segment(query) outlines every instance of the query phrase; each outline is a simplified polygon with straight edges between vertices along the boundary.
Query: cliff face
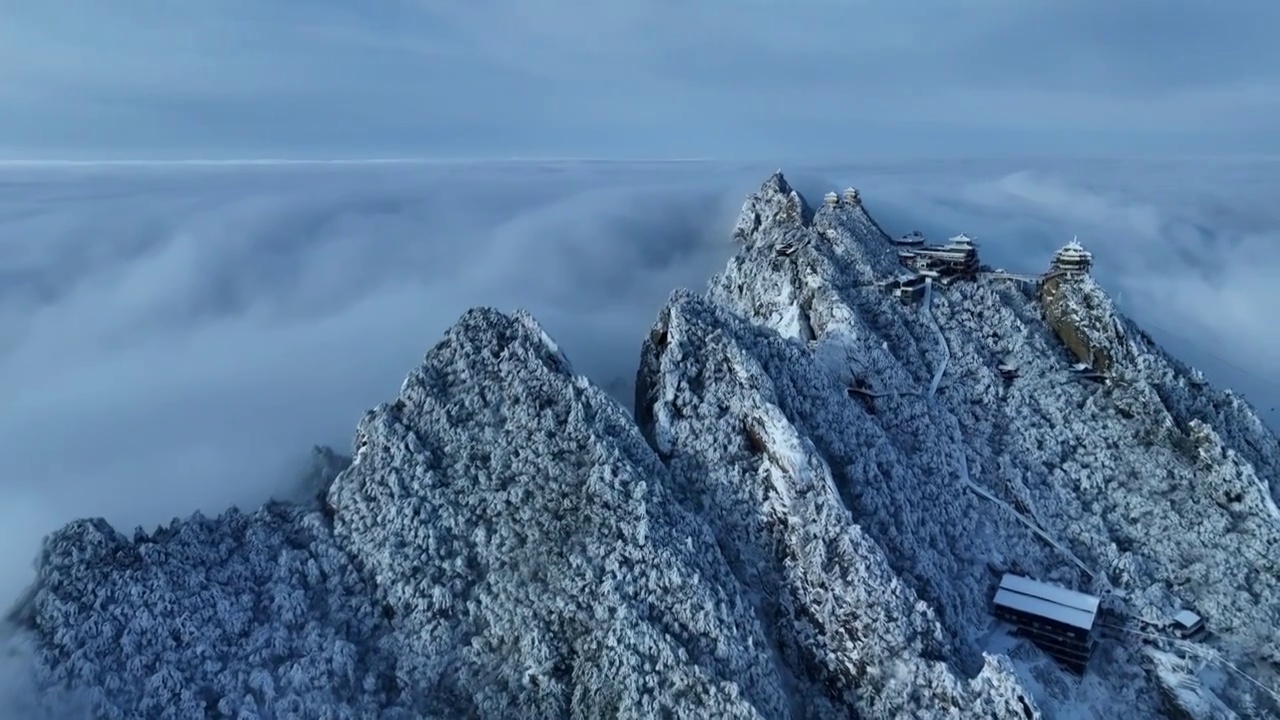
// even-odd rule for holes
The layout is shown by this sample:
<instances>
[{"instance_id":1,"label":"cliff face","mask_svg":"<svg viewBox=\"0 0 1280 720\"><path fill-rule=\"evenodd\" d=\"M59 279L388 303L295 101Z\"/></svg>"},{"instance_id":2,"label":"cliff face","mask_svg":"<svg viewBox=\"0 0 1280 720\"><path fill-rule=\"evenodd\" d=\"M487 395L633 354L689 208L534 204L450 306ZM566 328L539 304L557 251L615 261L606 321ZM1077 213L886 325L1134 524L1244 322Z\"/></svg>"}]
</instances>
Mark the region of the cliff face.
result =
<instances>
[{"instance_id":1,"label":"cliff face","mask_svg":"<svg viewBox=\"0 0 1280 720\"><path fill-rule=\"evenodd\" d=\"M1087 274L1073 274L1050 277L1040 287L1040 301L1046 322L1076 359L1102 374L1108 374L1131 357L1123 323L1116 309L1104 292Z\"/></svg>"},{"instance_id":2,"label":"cliff face","mask_svg":"<svg viewBox=\"0 0 1280 720\"><path fill-rule=\"evenodd\" d=\"M14 615L46 710L76 702L102 717L790 717L1151 717L1167 699L1204 716L1220 706L1278 712L1273 700L1234 671L1198 674L1183 645L1159 654L1124 633L1101 643L1082 682L992 623L987 604L1000 571L1012 570L1103 595L1114 617L1166 618L1183 605L1207 615L1215 636L1195 647L1274 687L1280 667L1280 514L1274 501L1280 446L1243 401L1203 384L1119 315L1087 276L1044 285L1043 297L992 277L928 288L924 302L906 306L881 288L900 269L888 239L858 201L812 208L778 173L747 199L733 235L742 248L702 294L675 292L642 345L634 418L581 376L531 316L468 311L408 376L397 398L370 411L358 426L351 460L322 452L306 488L318 501L181 521L129 540L99 520L74 523L48 539L35 587ZM1084 383L1068 369L1082 348L1109 371L1107 384ZM1016 364L1019 378L1003 380L998 363Z\"/></svg>"}]
</instances>

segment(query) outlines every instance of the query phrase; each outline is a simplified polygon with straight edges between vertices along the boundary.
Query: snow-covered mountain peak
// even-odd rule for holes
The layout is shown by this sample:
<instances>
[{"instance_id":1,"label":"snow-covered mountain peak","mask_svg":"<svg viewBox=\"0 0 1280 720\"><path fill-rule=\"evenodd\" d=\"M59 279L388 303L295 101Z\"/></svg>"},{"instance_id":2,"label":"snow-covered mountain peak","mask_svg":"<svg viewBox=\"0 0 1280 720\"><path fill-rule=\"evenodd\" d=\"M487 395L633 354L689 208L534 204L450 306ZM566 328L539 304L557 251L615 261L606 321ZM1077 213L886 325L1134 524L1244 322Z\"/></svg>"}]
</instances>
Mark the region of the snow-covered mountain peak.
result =
<instances>
[{"instance_id":1,"label":"snow-covered mountain peak","mask_svg":"<svg viewBox=\"0 0 1280 720\"><path fill-rule=\"evenodd\" d=\"M775 232L800 231L807 225L813 211L801 194L790 186L781 171L777 171L766 180L757 191L749 196L743 207L733 232L734 237L748 246L761 239L756 233L763 227L772 228Z\"/></svg>"},{"instance_id":2,"label":"snow-covered mountain peak","mask_svg":"<svg viewBox=\"0 0 1280 720\"><path fill-rule=\"evenodd\" d=\"M786 336L810 340L830 326L845 326L844 317L832 317L822 311L837 307L833 302L818 302L819 312L814 312L816 294L828 293L842 287L855 287L877 283L901 271L888 236L869 214L856 190L850 188L813 210L805 198L789 186L780 173L776 173L746 199L733 235L742 245L724 270L711 280L708 293L713 300L759 319Z\"/></svg>"}]
</instances>

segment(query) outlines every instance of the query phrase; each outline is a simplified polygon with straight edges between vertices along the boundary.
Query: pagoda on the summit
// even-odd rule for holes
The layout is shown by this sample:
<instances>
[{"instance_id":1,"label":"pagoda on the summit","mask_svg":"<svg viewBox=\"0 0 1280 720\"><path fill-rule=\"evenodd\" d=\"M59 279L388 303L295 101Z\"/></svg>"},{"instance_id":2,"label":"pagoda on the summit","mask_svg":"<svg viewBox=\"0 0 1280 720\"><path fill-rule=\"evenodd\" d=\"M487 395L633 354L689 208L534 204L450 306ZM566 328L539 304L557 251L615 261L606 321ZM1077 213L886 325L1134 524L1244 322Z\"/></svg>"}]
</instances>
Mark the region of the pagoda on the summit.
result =
<instances>
[{"instance_id":1,"label":"pagoda on the summit","mask_svg":"<svg viewBox=\"0 0 1280 720\"><path fill-rule=\"evenodd\" d=\"M1051 266L1050 273L1088 273L1092 265L1092 254L1083 247L1075 238L1055 254Z\"/></svg>"}]
</instances>

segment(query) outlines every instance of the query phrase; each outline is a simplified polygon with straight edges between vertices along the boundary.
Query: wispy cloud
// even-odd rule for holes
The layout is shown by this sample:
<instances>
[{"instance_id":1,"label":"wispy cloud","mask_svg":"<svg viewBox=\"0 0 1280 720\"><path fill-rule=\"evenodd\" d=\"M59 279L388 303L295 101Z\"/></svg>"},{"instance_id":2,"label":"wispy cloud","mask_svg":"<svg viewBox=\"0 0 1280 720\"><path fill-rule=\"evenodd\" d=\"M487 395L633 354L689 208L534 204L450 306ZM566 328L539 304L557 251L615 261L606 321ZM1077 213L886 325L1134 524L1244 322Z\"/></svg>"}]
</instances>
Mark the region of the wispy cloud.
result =
<instances>
[{"instance_id":1,"label":"wispy cloud","mask_svg":"<svg viewBox=\"0 0 1280 720\"><path fill-rule=\"evenodd\" d=\"M1256 0L1209 4L1192 0L1064 3L823 0L674 3L489 0L473 4L392 0L259 3L239 0L180 5L128 0L111 4L17 2L8 7L0 33L0 130L9 154L192 156L426 154L816 156L825 154L982 155L995 152L1198 153L1280 151L1274 127L1280 118L1280 50L1269 33L1280 21L1280 6Z\"/></svg>"}]
</instances>

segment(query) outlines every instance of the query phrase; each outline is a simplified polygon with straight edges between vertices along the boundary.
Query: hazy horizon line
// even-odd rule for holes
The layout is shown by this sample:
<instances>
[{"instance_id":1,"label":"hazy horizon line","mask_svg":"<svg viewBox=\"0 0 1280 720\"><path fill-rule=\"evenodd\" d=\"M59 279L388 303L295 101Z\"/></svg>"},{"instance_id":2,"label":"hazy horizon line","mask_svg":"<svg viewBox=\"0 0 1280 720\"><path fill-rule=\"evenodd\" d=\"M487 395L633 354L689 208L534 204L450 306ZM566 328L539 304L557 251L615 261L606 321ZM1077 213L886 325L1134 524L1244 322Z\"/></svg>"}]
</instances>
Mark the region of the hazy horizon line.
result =
<instances>
[{"instance_id":1,"label":"hazy horizon line","mask_svg":"<svg viewBox=\"0 0 1280 720\"><path fill-rule=\"evenodd\" d=\"M426 164L534 163L541 162L693 163L706 162L725 162L721 159L706 157L646 157L628 158L556 156L466 157L438 157L422 156L418 157L315 158L266 157L135 159L9 158L0 157L0 166L87 165L263 165L301 165Z\"/></svg>"},{"instance_id":2,"label":"hazy horizon line","mask_svg":"<svg viewBox=\"0 0 1280 720\"><path fill-rule=\"evenodd\" d=\"M1026 153L1007 155L997 154L962 156L935 155L871 156L839 158L793 157L746 157L728 158L708 156L671 156L631 157L585 156L395 156L341 158L254 157L222 158L195 157L187 158L0 158L0 167L186 166L378 165L521 164L546 163L587 163L616 164L637 163L692 164L728 163L759 164L786 162L801 164L854 164L867 162L990 161L1036 160L1053 161L1219 161L1271 162L1280 161L1280 155L1245 154L1125 155L1063 155Z\"/></svg>"}]
</instances>

